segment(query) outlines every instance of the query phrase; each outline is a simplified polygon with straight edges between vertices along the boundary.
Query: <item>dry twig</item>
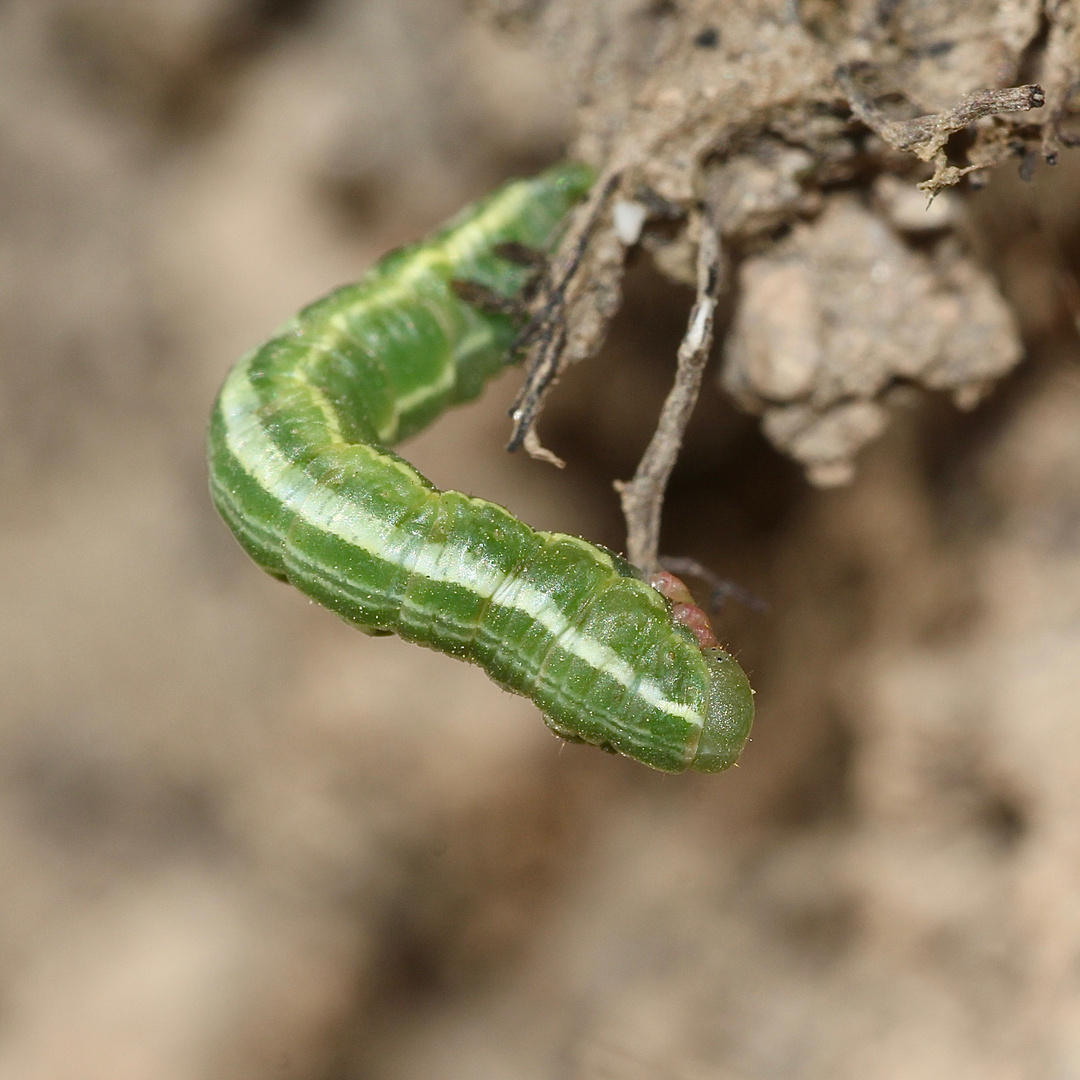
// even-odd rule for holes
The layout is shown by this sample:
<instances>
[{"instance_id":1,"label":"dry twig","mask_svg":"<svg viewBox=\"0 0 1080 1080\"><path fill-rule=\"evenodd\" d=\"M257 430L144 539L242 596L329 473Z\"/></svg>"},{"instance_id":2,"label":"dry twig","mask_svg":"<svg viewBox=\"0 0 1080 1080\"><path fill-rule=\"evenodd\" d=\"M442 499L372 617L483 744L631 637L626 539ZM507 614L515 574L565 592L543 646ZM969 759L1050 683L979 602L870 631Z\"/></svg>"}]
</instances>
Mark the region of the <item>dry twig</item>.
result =
<instances>
[{"instance_id":1,"label":"dry twig","mask_svg":"<svg viewBox=\"0 0 1080 1080\"><path fill-rule=\"evenodd\" d=\"M536 312L514 342L514 351L531 347L532 354L521 390L510 412L514 425L507 448L511 452L522 446L538 415L544 398L561 369L561 362L568 337L565 316L568 292L579 270L593 232L621 178L621 171L610 172L597 183L563 243L550 275L551 285L541 293ZM538 440L530 440L529 452L537 456L532 448L540 446Z\"/></svg>"},{"instance_id":2,"label":"dry twig","mask_svg":"<svg viewBox=\"0 0 1080 1080\"><path fill-rule=\"evenodd\" d=\"M901 121L889 119L859 87L849 67L841 67L836 74L837 80L854 114L883 140L895 149L911 152L922 161L934 161L935 175L918 186L931 194L955 183L970 172L985 168L1014 153L1015 147L1002 139L994 144L994 152L963 168L948 164L945 146L951 136L984 117L1039 108L1046 102L1042 87L1031 84L997 90L987 89L976 91L964 97L956 107L945 112L925 115Z\"/></svg>"},{"instance_id":3,"label":"dry twig","mask_svg":"<svg viewBox=\"0 0 1080 1080\"><path fill-rule=\"evenodd\" d=\"M685 429L697 398L705 366L711 349L715 308L723 282L723 257L718 229L707 207L704 211L697 263L697 298L689 318L687 330L679 348L675 382L664 404L657 427L632 480L616 483L627 524L627 553L631 562L649 574L657 568L661 511L667 483L681 446Z\"/></svg>"}]
</instances>

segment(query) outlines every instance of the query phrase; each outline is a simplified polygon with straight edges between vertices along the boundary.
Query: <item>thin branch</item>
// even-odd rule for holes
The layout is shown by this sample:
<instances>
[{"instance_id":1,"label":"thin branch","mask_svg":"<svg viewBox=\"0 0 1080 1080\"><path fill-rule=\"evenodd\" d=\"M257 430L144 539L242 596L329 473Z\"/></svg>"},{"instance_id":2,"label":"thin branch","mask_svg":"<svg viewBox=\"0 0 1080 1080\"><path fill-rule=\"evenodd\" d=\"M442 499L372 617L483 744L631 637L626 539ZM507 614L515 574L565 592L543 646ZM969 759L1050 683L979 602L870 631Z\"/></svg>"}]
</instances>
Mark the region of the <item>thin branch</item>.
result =
<instances>
[{"instance_id":1,"label":"thin branch","mask_svg":"<svg viewBox=\"0 0 1080 1080\"><path fill-rule=\"evenodd\" d=\"M982 89L965 96L953 109L940 113L929 114L902 121L889 120L859 88L849 68L841 67L837 72L837 79L853 111L866 125L894 148L911 152L924 161L930 161L952 135L980 119L995 114L1024 111L1042 106L1046 100L1041 86L1031 84L1001 89Z\"/></svg>"},{"instance_id":2,"label":"thin branch","mask_svg":"<svg viewBox=\"0 0 1080 1080\"><path fill-rule=\"evenodd\" d=\"M631 482L615 482L627 523L627 550L630 561L649 574L657 569L661 512L666 486L681 446L685 429L697 399L713 336L713 324L717 300L723 283L723 258L718 229L707 207L703 216L697 263L697 298L690 315L686 332L679 348L675 381L664 404L656 430Z\"/></svg>"},{"instance_id":3,"label":"thin branch","mask_svg":"<svg viewBox=\"0 0 1080 1080\"><path fill-rule=\"evenodd\" d=\"M836 71L836 79L854 114L881 139L897 150L910 152L923 161L934 161L935 175L918 186L932 195L941 189L955 183L965 175L992 163L987 161L961 168L948 164L945 146L951 136L983 118L1004 113L1014 113L1042 107L1047 97L1041 85L1029 84L1001 89L982 89L967 95L952 109L939 113L929 114L901 121L889 119L864 92L855 80L851 67L843 66Z\"/></svg>"},{"instance_id":4,"label":"thin branch","mask_svg":"<svg viewBox=\"0 0 1080 1080\"><path fill-rule=\"evenodd\" d=\"M621 178L621 169L611 172L595 186L579 217L563 242L561 255L552 268L552 285L544 291L537 311L519 334L513 346L514 351L531 347L533 352L521 390L509 413L514 423L507 450L512 452L520 447L531 429L542 406L543 399L560 371L560 364L568 337L565 316L568 290L579 270L593 232Z\"/></svg>"}]
</instances>

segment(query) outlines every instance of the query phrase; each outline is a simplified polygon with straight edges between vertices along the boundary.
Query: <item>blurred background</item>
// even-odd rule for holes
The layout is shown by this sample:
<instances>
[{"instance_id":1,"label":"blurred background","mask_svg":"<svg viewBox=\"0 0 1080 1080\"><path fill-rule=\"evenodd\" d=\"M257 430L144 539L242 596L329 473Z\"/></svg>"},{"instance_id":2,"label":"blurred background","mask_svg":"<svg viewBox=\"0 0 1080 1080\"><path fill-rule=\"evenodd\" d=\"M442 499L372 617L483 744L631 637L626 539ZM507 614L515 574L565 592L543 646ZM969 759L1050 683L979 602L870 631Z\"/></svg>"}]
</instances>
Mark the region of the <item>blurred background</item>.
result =
<instances>
[{"instance_id":1,"label":"blurred background","mask_svg":"<svg viewBox=\"0 0 1080 1080\"><path fill-rule=\"evenodd\" d=\"M1075 274L1080 264L1080 163L1074 154L1025 185L1008 169L968 202L974 244L1017 314L1027 358L986 404L966 415L926 395L901 403L849 487L817 492L708 384L665 510L665 548L695 557L770 600L769 615L728 607L718 624L758 686L759 722L740 768L720 777L668 777L550 736L531 703L502 693L477 670L393 639L369 640L253 568L216 516L207 495L202 440L211 400L229 364L298 308L505 179L559 160L573 134L572 96L551 54L530 47L510 19L477 18L457 0L5 0L0 15L0 1079L154 1080L527 1078L1080 1078L1080 361ZM623 546L612 479L630 475L656 420L692 295L638 260L604 354L564 378L540 425L567 471L502 452L515 375L409 444L408 458L436 482L498 500L532 523Z\"/></svg>"}]
</instances>

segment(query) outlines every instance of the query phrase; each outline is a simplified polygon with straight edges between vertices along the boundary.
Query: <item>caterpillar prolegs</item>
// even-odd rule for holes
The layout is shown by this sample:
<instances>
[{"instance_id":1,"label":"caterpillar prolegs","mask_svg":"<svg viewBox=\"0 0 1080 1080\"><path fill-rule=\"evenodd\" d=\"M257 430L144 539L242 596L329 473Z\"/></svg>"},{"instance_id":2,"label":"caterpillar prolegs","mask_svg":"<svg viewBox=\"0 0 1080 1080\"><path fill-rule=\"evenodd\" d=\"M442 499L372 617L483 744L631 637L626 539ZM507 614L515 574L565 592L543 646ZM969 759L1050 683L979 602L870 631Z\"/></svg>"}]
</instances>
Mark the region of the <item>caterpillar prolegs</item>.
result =
<instances>
[{"instance_id":1,"label":"caterpillar prolegs","mask_svg":"<svg viewBox=\"0 0 1080 1080\"><path fill-rule=\"evenodd\" d=\"M511 182L463 212L425 242L388 254L357 283L339 288L286 322L271 340L246 354L228 374L213 410L208 439L211 490L216 505L241 544L258 564L370 634L392 633L479 665L500 685L536 702L550 728L565 739L598 745L667 772L717 772L733 764L747 739L753 715L752 691L736 661L718 646L677 580L660 575L652 586L625 559L575 536L533 530L500 506L453 491L440 491L387 447L422 429L448 406L477 397L487 380L503 368L516 331L512 318L468 304L452 284L463 280L511 298L524 289L530 270L505 258L509 245L548 248L568 210L589 190L593 177L584 166L567 163L530 180Z\"/></svg>"}]
</instances>

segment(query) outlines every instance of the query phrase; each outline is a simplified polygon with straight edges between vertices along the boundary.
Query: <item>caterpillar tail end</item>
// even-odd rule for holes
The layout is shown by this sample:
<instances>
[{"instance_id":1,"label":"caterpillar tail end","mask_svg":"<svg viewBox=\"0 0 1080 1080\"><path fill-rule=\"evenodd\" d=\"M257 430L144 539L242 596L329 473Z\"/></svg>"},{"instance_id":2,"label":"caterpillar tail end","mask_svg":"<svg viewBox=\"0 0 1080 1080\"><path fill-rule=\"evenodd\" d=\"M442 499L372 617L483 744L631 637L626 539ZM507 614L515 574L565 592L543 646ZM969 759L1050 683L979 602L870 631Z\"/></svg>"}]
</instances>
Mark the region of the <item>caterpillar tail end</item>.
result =
<instances>
[{"instance_id":1,"label":"caterpillar tail end","mask_svg":"<svg viewBox=\"0 0 1080 1080\"><path fill-rule=\"evenodd\" d=\"M753 692L747 677L735 659L720 648L703 649L709 671L711 688L708 712L701 734L696 754L689 767L693 771L704 773L716 773L727 769L735 763L748 740L754 716Z\"/></svg>"}]
</instances>

